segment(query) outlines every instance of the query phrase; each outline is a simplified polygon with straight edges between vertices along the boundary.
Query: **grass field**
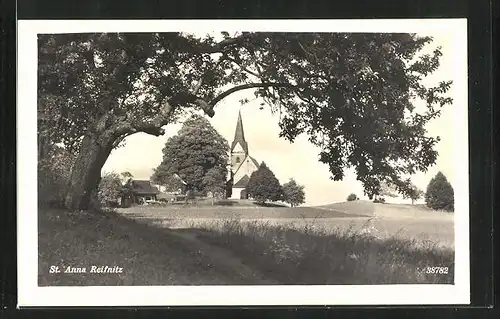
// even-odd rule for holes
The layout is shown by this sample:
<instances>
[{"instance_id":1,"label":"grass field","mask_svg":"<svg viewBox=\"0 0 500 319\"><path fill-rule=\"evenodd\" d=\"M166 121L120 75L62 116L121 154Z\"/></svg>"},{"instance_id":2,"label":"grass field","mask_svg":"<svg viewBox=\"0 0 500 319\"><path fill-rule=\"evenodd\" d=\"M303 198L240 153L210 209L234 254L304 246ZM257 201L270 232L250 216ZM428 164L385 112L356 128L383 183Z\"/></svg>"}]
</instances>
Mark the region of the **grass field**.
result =
<instances>
[{"instance_id":1,"label":"grass field","mask_svg":"<svg viewBox=\"0 0 500 319\"><path fill-rule=\"evenodd\" d=\"M318 207L262 207L249 204L231 205L172 205L164 207L141 206L104 213L71 213L51 210L39 212L39 285L191 285L302 284L364 284L413 283L453 283L454 247L453 215L437 212L432 212L422 207L407 205L375 204L359 201L356 203L343 203ZM125 273L100 275L84 274L48 274L50 265L90 267L95 264L104 265L121 265ZM447 274L425 274L426 267L445 267Z\"/></svg>"},{"instance_id":2,"label":"grass field","mask_svg":"<svg viewBox=\"0 0 500 319\"><path fill-rule=\"evenodd\" d=\"M153 207L143 206L117 210L120 214L126 217L144 221L168 228L190 228L194 225L202 227L216 223L221 220L230 219L236 219L244 223L256 221L264 222L266 225L293 228L304 228L308 227L326 232L336 232L350 230L356 232L368 232L375 237L382 238L394 237L405 240L411 240L415 239L421 242L431 242L438 246L454 249L454 229L453 214L436 211L431 211L427 208L415 205L374 204L366 201L359 201L350 203L341 203L317 207L274 208L254 206L233 207L217 206L186 207L182 206Z\"/></svg>"},{"instance_id":3,"label":"grass field","mask_svg":"<svg viewBox=\"0 0 500 319\"><path fill-rule=\"evenodd\" d=\"M112 212L69 212L61 210L39 210L38 275L38 286L119 286L170 285L228 285L267 284L267 280L260 278L259 274L218 262L204 250L198 244L186 240L171 232L127 219ZM93 265L97 266L122 267L123 273L101 274L89 273ZM68 266L74 268L86 269L86 273L63 273ZM58 266L62 273L49 273L50 266Z\"/></svg>"}]
</instances>

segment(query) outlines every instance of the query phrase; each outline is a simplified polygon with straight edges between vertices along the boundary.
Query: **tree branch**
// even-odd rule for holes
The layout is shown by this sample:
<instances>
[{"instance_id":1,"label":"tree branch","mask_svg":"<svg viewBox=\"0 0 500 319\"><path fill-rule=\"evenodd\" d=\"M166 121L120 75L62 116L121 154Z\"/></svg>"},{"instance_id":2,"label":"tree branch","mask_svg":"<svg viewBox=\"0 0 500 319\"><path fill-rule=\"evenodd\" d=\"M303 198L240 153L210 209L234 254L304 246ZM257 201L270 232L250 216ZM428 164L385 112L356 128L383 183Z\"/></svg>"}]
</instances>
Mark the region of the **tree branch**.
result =
<instances>
[{"instance_id":1,"label":"tree branch","mask_svg":"<svg viewBox=\"0 0 500 319\"><path fill-rule=\"evenodd\" d=\"M251 75L255 76L256 77L260 77L260 74L256 73L257 72L252 71L245 67L241 65L233 58L227 57L227 59L235 64L242 70L246 72Z\"/></svg>"},{"instance_id":2,"label":"tree branch","mask_svg":"<svg viewBox=\"0 0 500 319\"><path fill-rule=\"evenodd\" d=\"M250 83L239 85L227 90L219 95L209 102L209 104L212 108L214 106L223 99L231 94L235 92L252 88L256 88L277 87L290 87L292 88L297 87L289 83L279 83L266 82L262 83Z\"/></svg>"},{"instance_id":3,"label":"tree branch","mask_svg":"<svg viewBox=\"0 0 500 319\"><path fill-rule=\"evenodd\" d=\"M116 122L113 126L109 128L104 136L104 140L113 140L125 135L130 135L137 132L143 132L150 135L159 136L164 134L165 130L161 127L170 123L171 116L175 109L175 105L171 104L167 98L165 98L162 103L160 110L156 116L151 121L145 122L135 120L129 117L125 117L120 121Z\"/></svg>"},{"instance_id":4,"label":"tree branch","mask_svg":"<svg viewBox=\"0 0 500 319\"><path fill-rule=\"evenodd\" d=\"M232 45L239 44L247 39L257 36L256 35L255 33L244 33L240 35L240 36L232 38L228 38L223 40L208 48L204 49L201 50L202 53L218 53L223 52L223 50L227 47Z\"/></svg>"}]
</instances>

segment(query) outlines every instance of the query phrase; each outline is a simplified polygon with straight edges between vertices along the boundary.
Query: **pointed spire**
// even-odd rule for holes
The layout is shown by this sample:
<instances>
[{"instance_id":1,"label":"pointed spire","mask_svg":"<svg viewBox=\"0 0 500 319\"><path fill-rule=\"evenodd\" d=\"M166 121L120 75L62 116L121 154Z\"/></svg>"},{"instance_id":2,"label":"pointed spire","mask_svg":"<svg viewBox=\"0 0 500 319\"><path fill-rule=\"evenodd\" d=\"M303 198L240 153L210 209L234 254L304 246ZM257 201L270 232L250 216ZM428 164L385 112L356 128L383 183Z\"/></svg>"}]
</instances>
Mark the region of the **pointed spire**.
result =
<instances>
[{"instance_id":1,"label":"pointed spire","mask_svg":"<svg viewBox=\"0 0 500 319\"><path fill-rule=\"evenodd\" d=\"M241 115L241 111L238 112L238 117L237 124L235 132L235 136L234 140L243 141L245 141L244 134L242 119Z\"/></svg>"},{"instance_id":2,"label":"pointed spire","mask_svg":"<svg viewBox=\"0 0 500 319\"><path fill-rule=\"evenodd\" d=\"M238 118L235 133L234 139L231 146L231 152L237 144L238 143L240 143L246 154L248 154L248 146L244 136L243 124L242 122L241 111L239 111L238 114Z\"/></svg>"}]
</instances>

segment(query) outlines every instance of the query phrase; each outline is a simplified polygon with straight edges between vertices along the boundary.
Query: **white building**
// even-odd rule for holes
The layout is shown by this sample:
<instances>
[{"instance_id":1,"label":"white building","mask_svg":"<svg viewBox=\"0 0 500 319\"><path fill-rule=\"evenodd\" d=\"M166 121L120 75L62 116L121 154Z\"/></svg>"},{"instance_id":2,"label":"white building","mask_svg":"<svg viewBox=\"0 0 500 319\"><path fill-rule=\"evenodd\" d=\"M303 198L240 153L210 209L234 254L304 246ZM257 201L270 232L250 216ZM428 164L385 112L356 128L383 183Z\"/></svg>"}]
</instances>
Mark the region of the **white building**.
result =
<instances>
[{"instance_id":1,"label":"white building","mask_svg":"<svg viewBox=\"0 0 500 319\"><path fill-rule=\"evenodd\" d=\"M246 189L249 180L252 173L258 169L260 164L255 159L249 155L248 148L248 144L245 139L241 114L239 111L236 127L234 139L231 144L230 157L230 164L229 180L232 185L232 191L230 196L227 196L232 199L247 199L248 195Z\"/></svg>"}]
</instances>

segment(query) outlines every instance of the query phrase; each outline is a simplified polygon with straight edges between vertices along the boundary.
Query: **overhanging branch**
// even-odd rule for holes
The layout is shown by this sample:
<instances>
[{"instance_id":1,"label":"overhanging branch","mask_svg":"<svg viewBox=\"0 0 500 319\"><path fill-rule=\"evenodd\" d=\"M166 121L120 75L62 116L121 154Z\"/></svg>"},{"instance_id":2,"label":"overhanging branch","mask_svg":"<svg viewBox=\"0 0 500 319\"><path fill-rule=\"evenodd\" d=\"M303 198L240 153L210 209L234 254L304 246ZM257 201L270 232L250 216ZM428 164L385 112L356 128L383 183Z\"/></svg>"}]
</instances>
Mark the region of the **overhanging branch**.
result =
<instances>
[{"instance_id":1,"label":"overhanging branch","mask_svg":"<svg viewBox=\"0 0 500 319\"><path fill-rule=\"evenodd\" d=\"M171 122L171 116L175 109L175 105L169 103L168 99L164 99L159 111L154 118L147 122L135 119L131 116L125 117L107 130L105 135L105 139L113 140L124 135L128 136L134 133L141 132L152 135L157 136L163 135L165 131L161 128Z\"/></svg>"},{"instance_id":2,"label":"overhanging branch","mask_svg":"<svg viewBox=\"0 0 500 319\"><path fill-rule=\"evenodd\" d=\"M226 47L234 45L239 44L250 38L254 37L257 35L254 33L244 33L240 35L240 36L232 38L228 38L221 41L212 46L210 46L206 48L202 48L199 52L204 53L218 53L223 52L223 51Z\"/></svg>"},{"instance_id":3,"label":"overhanging branch","mask_svg":"<svg viewBox=\"0 0 500 319\"><path fill-rule=\"evenodd\" d=\"M295 88L297 87L289 83L278 83L268 82L264 82L262 83L250 83L239 85L227 90L219 95L209 102L209 105L213 107L219 102L226 97L235 92L248 89L255 88L278 87L284 87Z\"/></svg>"}]
</instances>

